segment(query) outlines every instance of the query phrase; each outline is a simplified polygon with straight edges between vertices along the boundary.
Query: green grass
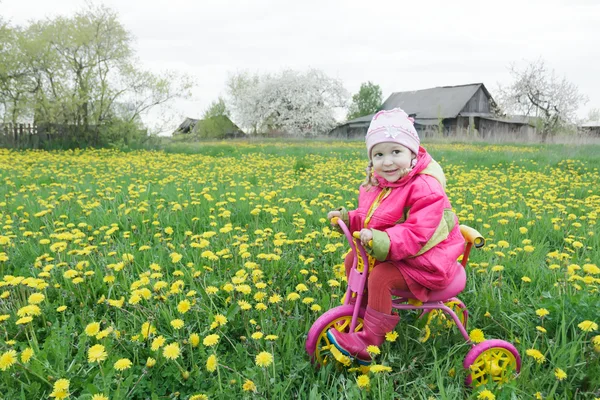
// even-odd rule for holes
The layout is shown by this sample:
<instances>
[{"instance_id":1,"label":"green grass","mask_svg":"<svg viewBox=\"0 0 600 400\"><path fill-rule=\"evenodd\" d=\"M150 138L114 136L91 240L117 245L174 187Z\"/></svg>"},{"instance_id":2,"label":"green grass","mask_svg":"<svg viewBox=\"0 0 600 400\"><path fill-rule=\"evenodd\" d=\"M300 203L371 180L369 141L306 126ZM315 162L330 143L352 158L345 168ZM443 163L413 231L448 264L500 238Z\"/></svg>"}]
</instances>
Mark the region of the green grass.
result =
<instances>
[{"instance_id":1,"label":"green grass","mask_svg":"<svg viewBox=\"0 0 600 400\"><path fill-rule=\"evenodd\" d=\"M385 343L376 362L392 367L392 373L370 374L370 389L357 387L359 373L331 364L316 370L303 350L306 334L319 315L338 304L346 286L339 272L347 245L327 227L326 212L338 206L353 207L366 164L363 142L289 142L266 141L173 144L160 151L108 151L0 152L0 260L1 294L0 315L8 316L0 324L0 357L14 349L19 360L0 372L0 396L9 399L48 398L57 379L69 379L71 398L89 399L101 392L111 399L182 398L201 393L211 398L327 399L381 398L442 399L475 398L486 388L499 399L532 398L537 391L545 398L600 398L600 361L591 339L600 332L584 332L577 326L585 320L599 323L599 276L592 267L600 261L600 241L596 226L600 203L598 146L514 145L425 143L429 151L443 165L448 181L448 194L461 221L477 229L487 238L487 247L471 254L467 287L460 297L469 309L469 329L481 329L487 338L500 338L516 344L524 363L519 378L506 384L472 390L464 386L463 360L469 349L456 328L447 330L432 325L432 336L423 343L424 327L415 312L403 312L396 343ZM46 296L31 322L17 325L18 313L36 291ZM175 361L150 348L158 335L181 347L181 354ZM88 349L97 343L106 347L107 359L100 363L88 362ZM100 322L101 330L112 329L104 339L86 335L85 327L92 322ZM274 363L264 368L255 364L255 357L263 351L273 355ZM141 326L148 321L157 329L147 340L141 336ZM113 364L124 357L132 361L132 368L118 372ZM206 370L206 360L214 353L220 366L213 373ZM221 338L215 347L203 346L202 339L214 333ZM527 349L538 349L546 358L542 364L526 354ZM183 315L176 308L186 298L193 306ZM26 364L19 358L27 347L35 354ZM210 329L219 313L227 318L226 324ZM247 379L256 384L256 394L242 390ZM568 376L560 382L554 375L555 367L564 370ZM255 332L278 336L275 340L251 337ZM201 343L195 348L189 343L191 334L198 334ZM182 319L185 327L174 330L171 320ZM542 307L550 313L541 319L535 312ZM153 367L145 367L148 356L157 360ZM291 292L300 294L300 300L286 300ZM40 281L19 281L19 277L38 277ZM122 308L107 303L123 298ZM273 295L283 298L277 303L268 302ZM264 312L255 308L258 302L266 305ZM307 292L299 292L298 285L306 284ZM64 241L65 250L52 246ZM253 307L244 311L241 300ZM330 288L331 279L342 285ZM173 263L174 252L183 257Z\"/></svg>"}]
</instances>

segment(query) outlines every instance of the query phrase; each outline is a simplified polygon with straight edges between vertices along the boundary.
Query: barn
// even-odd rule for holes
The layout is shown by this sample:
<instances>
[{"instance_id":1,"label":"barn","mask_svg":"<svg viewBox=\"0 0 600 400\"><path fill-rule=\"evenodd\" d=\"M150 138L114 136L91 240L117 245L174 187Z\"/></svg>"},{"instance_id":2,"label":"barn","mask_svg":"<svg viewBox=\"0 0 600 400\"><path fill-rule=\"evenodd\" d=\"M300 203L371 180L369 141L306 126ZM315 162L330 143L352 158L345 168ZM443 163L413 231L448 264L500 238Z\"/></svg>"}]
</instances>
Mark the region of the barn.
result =
<instances>
[{"instance_id":1,"label":"barn","mask_svg":"<svg viewBox=\"0 0 600 400\"><path fill-rule=\"evenodd\" d=\"M399 107L415 118L415 127L422 137L438 135L448 136L467 135L476 135L481 138L510 137L518 137L530 139L535 135L535 128L532 120L526 116L502 117L495 115L496 104L491 95L483 83L438 87L420 90L392 93L384 102L381 109L387 110ZM369 115L348 121L334 128L329 134L335 137L345 138L360 137L365 135L373 115Z\"/></svg>"}]
</instances>

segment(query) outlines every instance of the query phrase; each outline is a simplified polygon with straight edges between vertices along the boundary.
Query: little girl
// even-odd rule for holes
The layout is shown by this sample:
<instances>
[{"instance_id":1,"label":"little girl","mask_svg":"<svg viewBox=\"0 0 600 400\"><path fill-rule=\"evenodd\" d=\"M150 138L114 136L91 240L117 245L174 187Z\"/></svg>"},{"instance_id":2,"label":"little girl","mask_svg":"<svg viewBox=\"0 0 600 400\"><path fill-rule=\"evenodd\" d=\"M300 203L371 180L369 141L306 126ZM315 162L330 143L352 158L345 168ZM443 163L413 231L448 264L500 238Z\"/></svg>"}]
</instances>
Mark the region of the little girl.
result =
<instances>
[{"instance_id":1,"label":"little girl","mask_svg":"<svg viewBox=\"0 0 600 400\"><path fill-rule=\"evenodd\" d=\"M363 330L357 333L343 333L332 328L327 333L329 340L345 355L358 358L359 363L366 364L372 362L366 347L383 344L386 333L394 329L399 320L397 314L392 314L392 290L397 289L411 292L419 301L427 301L431 290L442 290L450 284L461 265L456 260L464 251L464 240L460 232L457 218L445 193L445 179L442 169L420 145L420 140L411 119L403 110L398 108L387 111L380 111L373 117L366 136L366 144L369 161L366 181L361 185L358 200L358 208L349 212L342 208L328 213L328 218L339 217L347 224L351 232L360 231L361 244L366 245L372 240L372 246L367 246L370 255L376 259L375 265L368 278L368 303L363 323ZM345 261L347 276L352 266L352 253Z\"/></svg>"}]
</instances>

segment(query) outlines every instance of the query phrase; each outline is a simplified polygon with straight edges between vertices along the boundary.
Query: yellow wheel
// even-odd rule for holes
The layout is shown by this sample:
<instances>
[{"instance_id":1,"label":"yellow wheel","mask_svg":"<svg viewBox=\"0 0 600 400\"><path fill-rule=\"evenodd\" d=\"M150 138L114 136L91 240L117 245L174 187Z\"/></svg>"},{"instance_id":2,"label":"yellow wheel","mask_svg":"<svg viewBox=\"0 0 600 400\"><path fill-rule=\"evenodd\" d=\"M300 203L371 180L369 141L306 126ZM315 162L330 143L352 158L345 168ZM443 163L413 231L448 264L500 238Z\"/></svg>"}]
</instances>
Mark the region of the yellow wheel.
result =
<instances>
[{"instance_id":1,"label":"yellow wheel","mask_svg":"<svg viewBox=\"0 0 600 400\"><path fill-rule=\"evenodd\" d=\"M337 352L332 353L331 348L333 347L327 336L327 331L332 328L336 329L341 332L348 332L351 324L352 316L354 309L354 305L346 305L333 308L324 314L314 323L309 331L306 344L306 349L314 363L325 365L329 362L331 353L335 356ZM363 326L364 309L360 309L359 312L356 326L354 330L356 332L360 331ZM344 364L345 360L340 357L339 361ZM343 356L339 352L338 357Z\"/></svg>"},{"instance_id":2,"label":"yellow wheel","mask_svg":"<svg viewBox=\"0 0 600 400\"><path fill-rule=\"evenodd\" d=\"M520 357L515 347L511 344L502 340L487 340L474 346L467 355L463 363L463 367L467 370L466 384L475 387L492 382L495 383L505 383L514 377L514 374L520 372L521 362Z\"/></svg>"}]
</instances>

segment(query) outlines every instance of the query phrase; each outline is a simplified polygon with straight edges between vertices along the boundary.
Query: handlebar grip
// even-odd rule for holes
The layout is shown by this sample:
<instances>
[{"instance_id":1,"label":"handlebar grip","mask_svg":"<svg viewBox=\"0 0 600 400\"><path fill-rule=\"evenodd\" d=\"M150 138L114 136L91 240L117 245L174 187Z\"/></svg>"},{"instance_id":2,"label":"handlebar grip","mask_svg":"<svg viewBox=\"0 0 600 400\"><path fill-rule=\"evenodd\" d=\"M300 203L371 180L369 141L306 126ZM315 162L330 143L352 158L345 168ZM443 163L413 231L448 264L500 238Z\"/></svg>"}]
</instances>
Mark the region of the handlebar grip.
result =
<instances>
[{"instance_id":1,"label":"handlebar grip","mask_svg":"<svg viewBox=\"0 0 600 400\"><path fill-rule=\"evenodd\" d=\"M357 239L360 239L360 231L356 231L352 233L353 237ZM372 248L373 244L373 240L369 240L368 244L367 245Z\"/></svg>"},{"instance_id":2,"label":"handlebar grip","mask_svg":"<svg viewBox=\"0 0 600 400\"><path fill-rule=\"evenodd\" d=\"M475 229L465 225L460 225L460 229L461 233L467 242L471 243L477 248L483 247L485 244L485 240L483 236Z\"/></svg>"}]
</instances>

